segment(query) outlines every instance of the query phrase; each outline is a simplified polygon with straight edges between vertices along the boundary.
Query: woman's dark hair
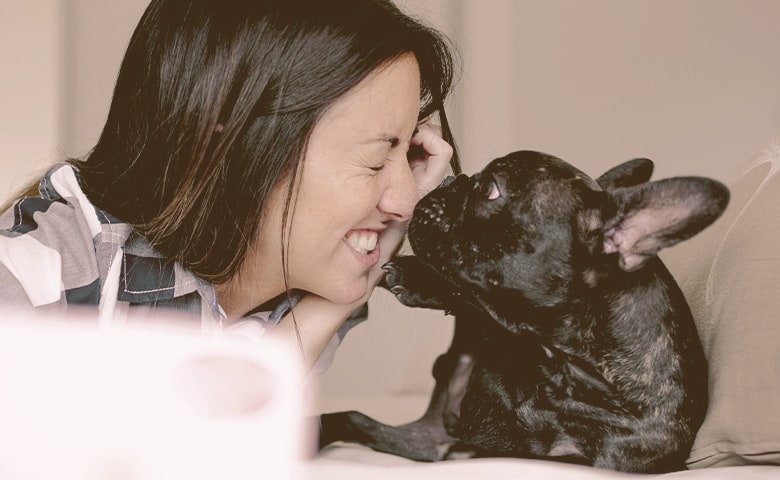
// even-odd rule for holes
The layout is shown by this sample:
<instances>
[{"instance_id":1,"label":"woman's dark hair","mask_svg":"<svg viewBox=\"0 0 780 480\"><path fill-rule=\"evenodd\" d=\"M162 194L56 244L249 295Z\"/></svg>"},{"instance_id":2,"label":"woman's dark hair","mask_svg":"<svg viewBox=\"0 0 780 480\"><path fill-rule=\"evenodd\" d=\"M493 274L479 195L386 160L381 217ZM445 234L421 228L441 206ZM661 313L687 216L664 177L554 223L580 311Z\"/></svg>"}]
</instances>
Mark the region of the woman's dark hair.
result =
<instances>
[{"instance_id":1,"label":"woman's dark hair","mask_svg":"<svg viewBox=\"0 0 780 480\"><path fill-rule=\"evenodd\" d=\"M282 181L288 182L288 199L292 199L292 186L314 125L331 104L376 69L410 52L416 57L421 73L421 118L438 113L445 140L454 145L443 104L453 85L454 59L450 46L439 33L399 11L389 0L153 0L143 15L131 39L121 67L105 127L95 148L85 159L71 161L78 167L86 196L97 206L131 225L163 255L176 260L202 278L219 284L237 273L257 229L269 192ZM460 171L454 155L452 169Z\"/></svg>"}]
</instances>

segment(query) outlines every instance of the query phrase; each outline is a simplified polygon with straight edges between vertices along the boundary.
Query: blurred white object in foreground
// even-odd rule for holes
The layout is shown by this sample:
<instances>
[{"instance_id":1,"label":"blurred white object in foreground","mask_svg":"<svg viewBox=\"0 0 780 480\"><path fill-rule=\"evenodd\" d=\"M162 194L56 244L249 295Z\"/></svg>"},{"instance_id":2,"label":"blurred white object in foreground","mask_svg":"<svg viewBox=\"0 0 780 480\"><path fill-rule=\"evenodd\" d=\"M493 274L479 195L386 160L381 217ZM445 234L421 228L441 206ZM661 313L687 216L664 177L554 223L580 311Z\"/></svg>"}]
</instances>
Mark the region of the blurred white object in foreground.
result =
<instances>
[{"instance_id":1,"label":"blurred white object in foreground","mask_svg":"<svg viewBox=\"0 0 780 480\"><path fill-rule=\"evenodd\" d=\"M146 479L295 479L307 438L300 412L304 411L300 362L295 354L277 344L216 339L174 329L127 328L119 332L98 332L95 323L72 318L49 320L27 318L19 313L0 312L0 478L5 480L30 479Z\"/></svg>"}]
</instances>

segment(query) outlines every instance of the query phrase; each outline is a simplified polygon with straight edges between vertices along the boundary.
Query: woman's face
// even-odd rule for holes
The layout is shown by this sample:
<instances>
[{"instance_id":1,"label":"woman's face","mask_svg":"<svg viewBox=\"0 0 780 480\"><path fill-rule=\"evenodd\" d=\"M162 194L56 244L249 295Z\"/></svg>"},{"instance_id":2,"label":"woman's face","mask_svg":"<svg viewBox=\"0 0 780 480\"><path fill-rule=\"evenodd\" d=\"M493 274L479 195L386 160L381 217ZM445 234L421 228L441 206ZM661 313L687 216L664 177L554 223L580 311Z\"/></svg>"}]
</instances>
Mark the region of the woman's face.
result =
<instances>
[{"instance_id":1,"label":"woman's face","mask_svg":"<svg viewBox=\"0 0 780 480\"><path fill-rule=\"evenodd\" d=\"M390 221L404 221L410 218L418 196L407 158L410 141L417 125L420 93L420 78L418 65L413 55L408 55L374 72L336 102L322 117L313 131L298 182L290 233L289 262L289 287L309 291L337 303L350 303L358 300L367 292L367 272L378 262L379 254L378 236ZM282 187L273 193L264 224L261 228L258 254L268 260L279 257L281 245L281 218L286 192Z\"/></svg>"}]
</instances>

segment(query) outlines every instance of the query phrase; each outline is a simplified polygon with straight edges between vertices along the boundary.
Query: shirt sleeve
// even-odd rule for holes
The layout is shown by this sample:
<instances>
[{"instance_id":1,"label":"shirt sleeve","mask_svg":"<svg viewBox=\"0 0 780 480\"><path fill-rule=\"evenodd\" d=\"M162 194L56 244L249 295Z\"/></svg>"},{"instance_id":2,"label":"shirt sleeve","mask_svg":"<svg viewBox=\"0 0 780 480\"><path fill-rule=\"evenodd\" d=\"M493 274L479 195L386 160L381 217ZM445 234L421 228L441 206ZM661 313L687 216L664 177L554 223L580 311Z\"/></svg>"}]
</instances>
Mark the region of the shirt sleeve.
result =
<instances>
[{"instance_id":1,"label":"shirt sleeve","mask_svg":"<svg viewBox=\"0 0 780 480\"><path fill-rule=\"evenodd\" d=\"M32 308L33 306L25 290L17 279L1 261L0 263L0 308L5 309Z\"/></svg>"},{"instance_id":2,"label":"shirt sleeve","mask_svg":"<svg viewBox=\"0 0 780 480\"><path fill-rule=\"evenodd\" d=\"M62 294L62 256L55 247L47 245L47 231L50 224L46 213L60 206L41 199L31 198L18 200L11 209L3 213L0 223L8 228L0 229L0 306L9 307L37 307L61 302Z\"/></svg>"},{"instance_id":3,"label":"shirt sleeve","mask_svg":"<svg viewBox=\"0 0 780 480\"><path fill-rule=\"evenodd\" d=\"M251 313L243 320L238 321L224 329L224 334L234 337L238 337L247 339L256 343L260 343L266 332L271 330L276 327L287 312L300 300L301 296L299 292L292 291L289 295L282 295L276 304L269 310L262 309Z\"/></svg>"}]
</instances>

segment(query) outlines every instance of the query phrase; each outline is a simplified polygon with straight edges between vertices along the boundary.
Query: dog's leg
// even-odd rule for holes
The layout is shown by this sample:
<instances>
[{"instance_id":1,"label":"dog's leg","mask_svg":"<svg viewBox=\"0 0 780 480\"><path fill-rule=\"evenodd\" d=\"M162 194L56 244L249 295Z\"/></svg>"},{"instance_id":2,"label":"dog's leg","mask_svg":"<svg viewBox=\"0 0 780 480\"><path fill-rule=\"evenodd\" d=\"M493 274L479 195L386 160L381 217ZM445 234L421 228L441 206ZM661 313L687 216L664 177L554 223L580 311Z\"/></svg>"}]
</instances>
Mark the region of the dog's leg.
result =
<instances>
[{"instance_id":1,"label":"dog's leg","mask_svg":"<svg viewBox=\"0 0 780 480\"><path fill-rule=\"evenodd\" d=\"M472 354L451 350L438 357L434 365L433 373L436 383L427 409L419 421L440 422L450 434L460 414L460 405L466 390L474 363L474 358Z\"/></svg>"},{"instance_id":2,"label":"dog's leg","mask_svg":"<svg viewBox=\"0 0 780 480\"><path fill-rule=\"evenodd\" d=\"M360 412L350 411L322 414L320 418L320 448L339 441L362 444L378 451L393 454L420 461L440 461L457 438L452 436L460 413L460 405L468 384L474 364L473 348L478 337L472 317L479 314L471 311L469 306L463 303L458 292L414 256L398 256L384 266L386 274L381 285L391 291L401 303L411 307L421 307L448 311L457 310L459 314L456 318L454 335L450 348L436 360L433 370L435 385L429 404L424 414L416 421L398 426L386 425Z\"/></svg>"},{"instance_id":3,"label":"dog's leg","mask_svg":"<svg viewBox=\"0 0 780 480\"><path fill-rule=\"evenodd\" d=\"M594 460L593 466L614 470L649 473L667 473L686 469L686 460L691 447L683 448L676 444L680 440L673 438L665 438L661 436L653 437L647 435L640 429L634 433L607 438L599 455Z\"/></svg>"},{"instance_id":4,"label":"dog's leg","mask_svg":"<svg viewBox=\"0 0 780 480\"><path fill-rule=\"evenodd\" d=\"M425 308L449 311L456 309L459 303L460 292L446 282L433 270L421 262L414 256L397 256L383 266L386 273L379 285L392 292L401 303L410 307Z\"/></svg>"},{"instance_id":5,"label":"dog's leg","mask_svg":"<svg viewBox=\"0 0 780 480\"><path fill-rule=\"evenodd\" d=\"M419 461L440 461L449 448L457 440L450 434L459 414L461 401L465 393L474 363L474 357L460 348L463 344L463 329L459 329L457 322L452 345L448 352L440 356L434 364L433 373L436 383L427 409L420 419L404 425L396 426L389 426L356 411L351 411L323 414L320 418L320 449L334 442L341 441L362 444L375 450L401 456Z\"/></svg>"},{"instance_id":6,"label":"dog's leg","mask_svg":"<svg viewBox=\"0 0 780 480\"><path fill-rule=\"evenodd\" d=\"M336 441L342 441L364 445L378 451L401 456L418 461L435 461L441 457L436 445L454 441L445 432L443 426L421 420L406 425L392 426L384 424L358 411L347 411L333 413L323 414L320 419L321 434L320 439L320 449Z\"/></svg>"}]
</instances>

